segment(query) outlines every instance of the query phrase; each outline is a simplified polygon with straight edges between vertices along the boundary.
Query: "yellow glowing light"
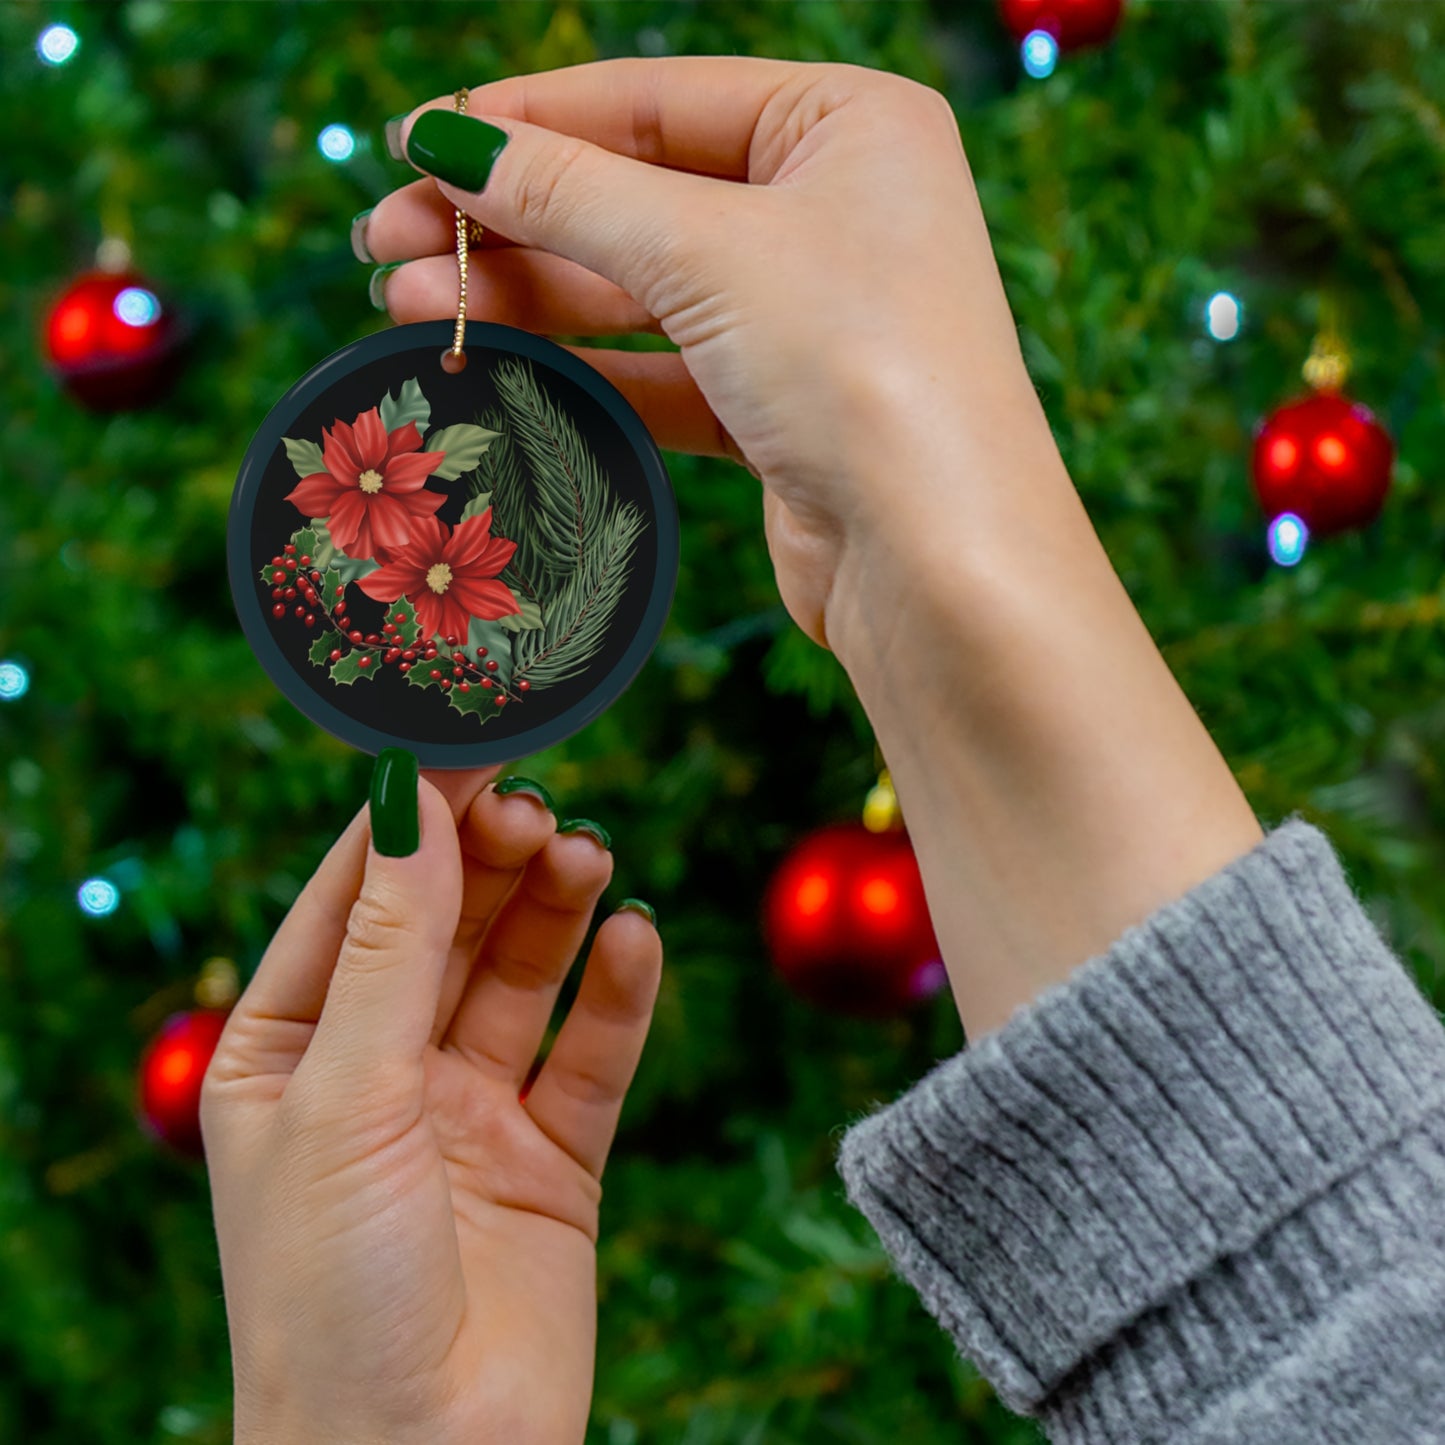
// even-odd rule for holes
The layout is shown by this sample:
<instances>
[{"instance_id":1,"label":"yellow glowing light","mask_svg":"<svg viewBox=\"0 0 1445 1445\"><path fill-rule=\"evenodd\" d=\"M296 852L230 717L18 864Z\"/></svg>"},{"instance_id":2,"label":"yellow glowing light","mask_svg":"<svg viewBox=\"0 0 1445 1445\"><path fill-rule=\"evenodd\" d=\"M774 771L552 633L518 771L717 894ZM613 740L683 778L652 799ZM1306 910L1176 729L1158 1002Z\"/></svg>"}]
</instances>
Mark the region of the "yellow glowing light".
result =
<instances>
[{"instance_id":1,"label":"yellow glowing light","mask_svg":"<svg viewBox=\"0 0 1445 1445\"><path fill-rule=\"evenodd\" d=\"M186 1081L193 1072L196 1060L194 1054L189 1050L175 1050L162 1058L158 1071L162 1082L171 1085L178 1085Z\"/></svg>"},{"instance_id":2,"label":"yellow glowing light","mask_svg":"<svg viewBox=\"0 0 1445 1445\"><path fill-rule=\"evenodd\" d=\"M1287 437L1278 437L1270 445L1268 451L1268 459L1271 466L1275 471L1283 473L1293 469L1298 459L1298 448L1295 442Z\"/></svg>"},{"instance_id":3,"label":"yellow glowing light","mask_svg":"<svg viewBox=\"0 0 1445 1445\"><path fill-rule=\"evenodd\" d=\"M1316 444L1316 454L1321 464L1331 468L1338 468L1346 462L1348 455L1347 449L1341 438L1331 433L1319 438Z\"/></svg>"},{"instance_id":4,"label":"yellow glowing light","mask_svg":"<svg viewBox=\"0 0 1445 1445\"><path fill-rule=\"evenodd\" d=\"M828 877L821 874L813 873L804 877L797 886L794 899L796 907L801 914L809 916L817 915L826 905L832 892Z\"/></svg>"},{"instance_id":5,"label":"yellow glowing light","mask_svg":"<svg viewBox=\"0 0 1445 1445\"><path fill-rule=\"evenodd\" d=\"M886 878L874 877L864 883L859 894L861 904L865 911L878 916L885 916L894 912L899 907L900 899L897 887Z\"/></svg>"}]
</instances>

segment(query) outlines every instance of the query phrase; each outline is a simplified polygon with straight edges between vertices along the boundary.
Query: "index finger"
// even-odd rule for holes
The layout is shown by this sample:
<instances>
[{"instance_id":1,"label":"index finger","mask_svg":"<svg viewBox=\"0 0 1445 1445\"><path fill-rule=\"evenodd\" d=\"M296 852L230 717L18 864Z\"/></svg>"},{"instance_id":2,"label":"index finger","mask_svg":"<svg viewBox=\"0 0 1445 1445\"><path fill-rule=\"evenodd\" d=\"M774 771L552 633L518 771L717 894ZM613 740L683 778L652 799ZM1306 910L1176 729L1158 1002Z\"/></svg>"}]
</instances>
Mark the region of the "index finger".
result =
<instances>
[{"instance_id":1,"label":"index finger","mask_svg":"<svg viewBox=\"0 0 1445 1445\"><path fill-rule=\"evenodd\" d=\"M770 58L735 56L615 57L614 58L490 81L469 91L468 109L474 112L517 119L590 142L615 153L670 168L725 179L767 181L754 171L753 142L769 103L791 84L810 80L818 67ZM447 96L417 108L451 108L454 100Z\"/></svg>"}]
</instances>

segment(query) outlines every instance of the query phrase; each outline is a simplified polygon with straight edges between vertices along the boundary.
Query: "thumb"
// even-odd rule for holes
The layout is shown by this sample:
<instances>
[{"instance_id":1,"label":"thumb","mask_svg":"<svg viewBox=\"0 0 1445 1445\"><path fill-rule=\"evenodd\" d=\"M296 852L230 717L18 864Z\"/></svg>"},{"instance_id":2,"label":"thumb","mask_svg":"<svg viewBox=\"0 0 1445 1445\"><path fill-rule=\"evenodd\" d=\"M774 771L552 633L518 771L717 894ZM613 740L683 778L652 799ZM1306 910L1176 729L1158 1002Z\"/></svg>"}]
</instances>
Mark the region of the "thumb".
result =
<instances>
[{"instance_id":1,"label":"thumb","mask_svg":"<svg viewBox=\"0 0 1445 1445\"><path fill-rule=\"evenodd\" d=\"M419 779L417 757L402 749L385 749L377 758L371 790L370 829L362 887L348 917L346 932L313 1037L297 1073L316 1071L332 1086L341 1081L358 1089L403 1079L419 1066L434 1026L448 954L456 935L462 901L462 862L455 822L448 799L429 782Z\"/></svg>"},{"instance_id":2,"label":"thumb","mask_svg":"<svg viewBox=\"0 0 1445 1445\"><path fill-rule=\"evenodd\" d=\"M695 260L710 238L696 220L745 202L747 187L644 162L513 117L464 114L438 106L421 110L401 128L400 148L405 159L437 180L440 190L454 206L519 244L536 247L575 262L618 285L657 315L652 300L663 283L668 284L667 311L672 314L688 302L673 295L679 271Z\"/></svg>"}]
</instances>

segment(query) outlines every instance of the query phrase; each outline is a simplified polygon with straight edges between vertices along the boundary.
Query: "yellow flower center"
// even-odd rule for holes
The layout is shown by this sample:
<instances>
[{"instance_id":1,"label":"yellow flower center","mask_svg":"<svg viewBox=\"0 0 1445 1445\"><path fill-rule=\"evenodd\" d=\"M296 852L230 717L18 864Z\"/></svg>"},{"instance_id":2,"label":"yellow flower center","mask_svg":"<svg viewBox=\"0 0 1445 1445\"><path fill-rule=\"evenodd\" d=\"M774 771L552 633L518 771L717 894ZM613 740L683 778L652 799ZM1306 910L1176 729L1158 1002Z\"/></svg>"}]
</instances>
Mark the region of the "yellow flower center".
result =
<instances>
[{"instance_id":1,"label":"yellow flower center","mask_svg":"<svg viewBox=\"0 0 1445 1445\"><path fill-rule=\"evenodd\" d=\"M440 594L445 592L452 579L452 571L447 563L437 563L430 567L426 576L426 583L434 592Z\"/></svg>"},{"instance_id":2,"label":"yellow flower center","mask_svg":"<svg viewBox=\"0 0 1445 1445\"><path fill-rule=\"evenodd\" d=\"M382 474L372 468L361 472L358 480L360 488L365 494L376 494L382 490L384 480Z\"/></svg>"}]
</instances>

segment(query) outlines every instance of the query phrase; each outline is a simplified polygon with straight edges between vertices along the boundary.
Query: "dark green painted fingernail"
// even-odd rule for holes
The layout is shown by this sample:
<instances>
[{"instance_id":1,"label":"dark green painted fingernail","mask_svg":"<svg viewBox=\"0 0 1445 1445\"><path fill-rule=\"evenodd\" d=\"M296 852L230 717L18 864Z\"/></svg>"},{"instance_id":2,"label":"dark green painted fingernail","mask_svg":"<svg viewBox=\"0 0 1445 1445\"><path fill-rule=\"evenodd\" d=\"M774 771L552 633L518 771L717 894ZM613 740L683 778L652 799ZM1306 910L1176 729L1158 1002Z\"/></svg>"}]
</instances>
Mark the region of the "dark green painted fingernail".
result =
<instances>
[{"instance_id":1,"label":"dark green painted fingernail","mask_svg":"<svg viewBox=\"0 0 1445 1445\"><path fill-rule=\"evenodd\" d=\"M533 796L540 800L547 809L555 813L555 803L550 793L542 783L525 777L514 775L495 783L494 792L500 795L506 795L519 792Z\"/></svg>"},{"instance_id":2,"label":"dark green painted fingernail","mask_svg":"<svg viewBox=\"0 0 1445 1445\"><path fill-rule=\"evenodd\" d=\"M418 758L406 749L388 748L378 754L372 777L370 800L370 816L373 842L377 852L389 857L403 857L416 853L419 843Z\"/></svg>"},{"instance_id":3,"label":"dark green painted fingernail","mask_svg":"<svg viewBox=\"0 0 1445 1445\"><path fill-rule=\"evenodd\" d=\"M634 911L643 914L654 927L656 923L656 914L652 906L640 899L634 898L626 898L616 907L618 912L626 910Z\"/></svg>"},{"instance_id":4,"label":"dark green painted fingernail","mask_svg":"<svg viewBox=\"0 0 1445 1445\"><path fill-rule=\"evenodd\" d=\"M470 192L480 192L485 186L495 161L509 140L506 132L484 121L447 110L431 109L419 116L406 140L406 158L419 168L448 183Z\"/></svg>"},{"instance_id":5,"label":"dark green painted fingernail","mask_svg":"<svg viewBox=\"0 0 1445 1445\"><path fill-rule=\"evenodd\" d=\"M401 135L402 127L409 112L391 117L385 122L384 131L385 142L387 151L394 160L401 161L405 160L402 144Z\"/></svg>"},{"instance_id":6,"label":"dark green painted fingernail","mask_svg":"<svg viewBox=\"0 0 1445 1445\"><path fill-rule=\"evenodd\" d=\"M373 208L367 208L353 218L350 229L350 243L354 254L359 261L375 265L376 258L370 253L366 240L366 227Z\"/></svg>"},{"instance_id":7,"label":"dark green painted fingernail","mask_svg":"<svg viewBox=\"0 0 1445 1445\"><path fill-rule=\"evenodd\" d=\"M595 821L583 818L565 820L559 825L557 831L561 833L588 832L605 849L611 849L611 838L606 829Z\"/></svg>"},{"instance_id":8,"label":"dark green painted fingernail","mask_svg":"<svg viewBox=\"0 0 1445 1445\"><path fill-rule=\"evenodd\" d=\"M386 279L389 273L405 262L393 262L378 267L373 272L369 282L368 292L371 302L376 309L386 311L385 289Z\"/></svg>"}]
</instances>

